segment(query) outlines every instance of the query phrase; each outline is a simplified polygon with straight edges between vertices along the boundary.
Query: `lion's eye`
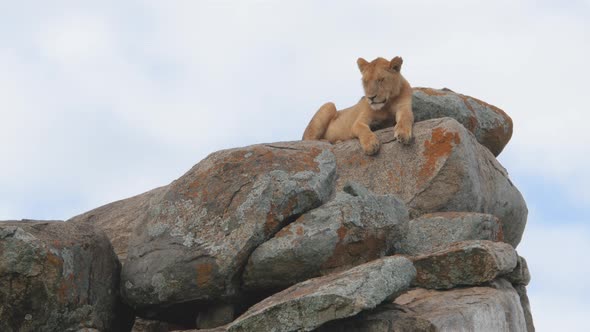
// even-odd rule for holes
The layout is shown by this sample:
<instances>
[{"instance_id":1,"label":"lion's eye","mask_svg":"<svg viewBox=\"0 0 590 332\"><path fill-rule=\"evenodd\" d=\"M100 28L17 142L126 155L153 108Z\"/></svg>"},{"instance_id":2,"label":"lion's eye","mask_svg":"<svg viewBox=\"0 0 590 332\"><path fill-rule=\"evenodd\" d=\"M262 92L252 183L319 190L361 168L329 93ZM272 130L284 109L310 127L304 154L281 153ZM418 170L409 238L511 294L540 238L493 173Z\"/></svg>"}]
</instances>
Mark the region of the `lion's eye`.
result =
<instances>
[{"instance_id":1,"label":"lion's eye","mask_svg":"<svg viewBox=\"0 0 590 332\"><path fill-rule=\"evenodd\" d=\"M383 83L384 79L383 78L379 78L378 81L379 84Z\"/></svg>"}]
</instances>

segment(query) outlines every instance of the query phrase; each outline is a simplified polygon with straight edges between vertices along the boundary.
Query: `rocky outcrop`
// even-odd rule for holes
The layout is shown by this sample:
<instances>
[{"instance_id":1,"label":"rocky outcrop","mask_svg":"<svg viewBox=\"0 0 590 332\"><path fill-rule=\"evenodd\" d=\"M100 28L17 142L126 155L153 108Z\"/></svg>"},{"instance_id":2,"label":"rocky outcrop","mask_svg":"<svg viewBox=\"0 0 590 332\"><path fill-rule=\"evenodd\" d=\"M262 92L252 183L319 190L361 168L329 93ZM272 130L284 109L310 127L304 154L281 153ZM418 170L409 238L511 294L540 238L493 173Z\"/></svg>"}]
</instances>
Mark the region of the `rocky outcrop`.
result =
<instances>
[{"instance_id":1,"label":"rocky outcrop","mask_svg":"<svg viewBox=\"0 0 590 332\"><path fill-rule=\"evenodd\" d=\"M526 224L527 210L523 197L510 180L506 171L488 150L479 144L471 133L455 120L447 118L417 122L414 127L415 142L407 146L395 141L392 127L379 131L377 135L382 144L379 154L375 156L365 156L357 140L346 141L335 145L333 150L337 160L339 177L336 188L341 189L347 181L355 181L376 194L394 194L405 202L410 210L410 215L414 218L427 213L448 211L453 212L475 212L491 214L497 217L502 225L504 241L516 247L520 241Z\"/></svg>"},{"instance_id":2,"label":"rocky outcrop","mask_svg":"<svg viewBox=\"0 0 590 332\"><path fill-rule=\"evenodd\" d=\"M120 264L106 235L91 225L59 222L0 222L0 331L76 331L85 329L103 331L121 331L129 328L132 318L119 301L119 280Z\"/></svg>"},{"instance_id":3,"label":"rocky outcrop","mask_svg":"<svg viewBox=\"0 0 590 332\"><path fill-rule=\"evenodd\" d=\"M330 145L317 142L299 142L260 145L217 152L209 156L167 187L160 200L152 203L147 213L147 217L136 229L130 240L129 252L122 273L122 292L126 301L141 312L153 311L156 315L159 307L191 301L232 298L238 291L241 273L250 255L257 247L299 216L327 201L333 190L336 167L334 155L330 151Z\"/></svg>"},{"instance_id":4,"label":"rocky outcrop","mask_svg":"<svg viewBox=\"0 0 590 332\"><path fill-rule=\"evenodd\" d=\"M416 316L432 323L438 331L444 332L467 331L526 331L525 317L520 302L519 296L509 282L501 279L488 284L476 287L460 288L443 291L420 289L411 290L401 295L394 302L404 307L411 311Z\"/></svg>"},{"instance_id":5,"label":"rocky outcrop","mask_svg":"<svg viewBox=\"0 0 590 332\"><path fill-rule=\"evenodd\" d=\"M413 88L413 111L416 122L432 119L446 117L450 117L455 119L471 132L473 133L479 143L487 148L492 152L494 156L498 156L509 141L513 132L513 126L512 119L503 111L499 108L472 97L456 93L448 89Z\"/></svg>"},{"instance_id":6,"label":"rocky outcrop","mask_svg":"<svg viewBox=\"0 0 590 332\"><path fill-rule=\"evenodd\" d=\"M517 266L517 255L515 250L508 244L500 242L493 242L485 241L467 241L455 243L438 251L413 257L412 260L417 270L417 275L414 285L420 287L432 289L446 289L461 286L482 284L493 280L497 277L511 272Z\"/></svg>"},{"instance_id":7,"label":"rocky outcrop","mask_svg":"<svg viewBox=\"0 0 590 332\"><path fill-rule=\"evenodd\" d=\"M433 251L437 249L451 244L457 242L469 240L478 240L503 241L502 227L499 221L494 215L469 212L442 212L424 215L409 222L407 235L406 235L400 248L400 252L408 255L415 256Z\"/></svg>"},{"instance_id":8,"label":"rocky outcrop","mask_svg":"<svg viewBox=\"0 0 590 332\"><path fill-rule=\"evenodd\" d=\"M361 311L373 308L390 296L401 292L407 288L415 275L415 270L410 261L400 256L394 256L373 261L342 272L305 281L272 296L255 305L225 328L229 331L277 331L310 331L328 321L355 315Z\"/></svg>"},{"instance_id":9,"label":"rocky outcrop","mask_svg":"<svg viewBox=\"0 0 590 332\"><path fill-rule=\"evenodd\" d=\"M130 326L116 322L126 307L117 302L119 291L138 316L133 331L159 331L196 328L212 331L428 331L482 330L505 331L535 331L525 286L531 278L525 261L514 249L520 242L528 214L524 200L494 156L499 154L512 134L512 121L500 110L476 99L444 90L414 89L415 137L408 146L395 141L392 127L375 132L382 145L378 155L365 156L357 139L333 144L322 142L288 142L256 145L213 153L169 185L92 210L62 223L0 223L0 331L48 331L130 331ZM124 264L122 273L105 233Z\"/></svg>"},{"instance_id":10,"label":"rocky outcrop","mask_svg":"<svg viewBox=\"0 0 590 332\"><path fill-rule=\"evenodd\" d=\"M271 239L259 246L252 254L243 276L244 286L247 290L258 289L281 289L310 278L349 268L394 253L407 232L408 212L404 204L395 197L390 195L377 196L356 184L349 184L344 187L344 192L338 193L334 199L318 208L304 214L295 221L284 228Z\"/></svg>"}]
</instances>

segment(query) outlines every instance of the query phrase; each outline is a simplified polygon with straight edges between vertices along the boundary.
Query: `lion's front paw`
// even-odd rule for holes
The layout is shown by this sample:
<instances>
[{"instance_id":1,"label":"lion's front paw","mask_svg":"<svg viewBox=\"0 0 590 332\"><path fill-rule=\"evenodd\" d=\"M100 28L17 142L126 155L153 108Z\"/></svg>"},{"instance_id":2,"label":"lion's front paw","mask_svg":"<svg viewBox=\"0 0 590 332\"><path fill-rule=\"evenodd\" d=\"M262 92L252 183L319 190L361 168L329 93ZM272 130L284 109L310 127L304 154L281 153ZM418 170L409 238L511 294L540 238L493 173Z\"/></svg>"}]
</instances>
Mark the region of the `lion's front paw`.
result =
<instances>
[{"instance_id":1,"label":"lion's front paw","mask_svg":"<svg viewBox=\"0 0 590 332\"><path fill-rule=\"evenodd\" d=\"M394 136L398 142L405 144L409 144L412 138L412 130L411 126L402 126L398 123L394 128Z\"/></svg>"},{"instance_id":2,"label":"lion's front paw","mask_svg":"<svg viewBox=\"0 0 590 332\"><path fill-rule=\"evenodd\" d=\"M361 145L365 154L369 155L373 155L377 153L379 151L380 147L380 143L376 135L372 134L374 135L369 136L365 139L361 140Z\"/></svg>"}]
</instances>

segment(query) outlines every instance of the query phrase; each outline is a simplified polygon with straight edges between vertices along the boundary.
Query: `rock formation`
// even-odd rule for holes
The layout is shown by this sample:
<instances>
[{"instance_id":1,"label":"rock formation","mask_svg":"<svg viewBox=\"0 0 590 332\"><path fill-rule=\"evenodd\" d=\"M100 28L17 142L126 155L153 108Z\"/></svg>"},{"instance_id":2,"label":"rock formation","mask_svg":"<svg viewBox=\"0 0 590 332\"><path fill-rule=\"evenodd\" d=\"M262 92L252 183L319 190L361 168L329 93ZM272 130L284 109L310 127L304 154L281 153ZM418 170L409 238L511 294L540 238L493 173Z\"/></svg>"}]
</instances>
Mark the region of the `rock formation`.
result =
<instances>
[{"instance_id":1,"label":"rock formation","mask_svg":"<svg viewBox=\"0 0 590 332\"><path fill-rule=\"evenodd\" d=\"M383 145L377 156L365 156L357 140L336 143L300 141L256 145L213 153L172 183L137 196L105 205L61 223L0 222L0 331L69 330L130 331L125 309L127 304L137 317L133 331L161 331L196 328L200 331L453 331L462 330L535 331L525 287L531 279L526 262L515 250L521 240L528 214L524 199L496 158L512 136L512 121L503 111L482 101L447 90L414 89L415 139L407 146L394 141L392 127L375 132ZM41 316L50 325L37 325ZM124 265L120 271L117 256Z\"/></svg>"},{"instance_id":2,"label":"rock formation","mask_svg":"<svg viewBox=\"0 0 590 332\"><path fill-rule=\"evenodd\" d=\"M22 221L18 222L0 222L0 331L80 331L84 329L102 331L117 331L130 327L132 319L118 297L120 265L107 236L91 224L79 223Z\"/></svg>"}]
</instances>

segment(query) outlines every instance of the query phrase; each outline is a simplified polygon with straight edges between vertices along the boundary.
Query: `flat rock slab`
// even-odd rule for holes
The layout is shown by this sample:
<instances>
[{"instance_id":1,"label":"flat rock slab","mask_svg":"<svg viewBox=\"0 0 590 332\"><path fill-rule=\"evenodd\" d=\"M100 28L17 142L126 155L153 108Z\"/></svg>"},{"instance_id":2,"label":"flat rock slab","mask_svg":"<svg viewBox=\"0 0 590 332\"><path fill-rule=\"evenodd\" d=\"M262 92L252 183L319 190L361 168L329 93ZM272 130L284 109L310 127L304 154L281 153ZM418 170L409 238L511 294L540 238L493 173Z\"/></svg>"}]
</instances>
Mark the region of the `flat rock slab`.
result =
<instances>
[{"instance_id":1,"label":"flat rock slab","mask_svg":"<svg viewBox=\"0 0 590 332\"><path fill-rule=\"evenodd\" d=\"M249 290L265 290L282 289L310 278L344 270L393 253L405 236L408 219L408 211L404 204L392 195L375 195L355 184L348 184L334 199L318 208L305 213L294 222L285 227L271 239L258 247L251 256L245 270L243 279L245 288Z\"/></svg>"},{"instance_id":2,"label":"flat rock slab","mask_svg":"<svg viewBox=\"0 0 590 332\"><path fill-rule=\"evenodd\" d=\"M226 327L226 331L267 331L271 332L294 331L310 331L329 321L355 315L363 310L372 309L391 295L407 289L415 275L415 271L410 260L400 256L393 256L377 260L361 265L349 270L313 279L297 284L258 303Z\"/></svg>"},{"instance_id":3,"label":"flat rock slab","mask_svg":"<svg viewBox=\"0 0 590 332\"><path fill-rule=\"evenodd\" d=\"M349 181L357 182L376 194L393 194L405 202L409 209L411 218L434 212L475 212L491 214L497 217L501 223L505 241L516 247L520 241L524 230L528 211L523 197L510 180L506 171L489 151L478 143L470 132L453 118L444 118L419 122L414 125L415 140L409 145L404 145L395 141L392 128L384 129L376 132L382 145L379 153L375 156L368 156L363 153L358 140L351 140L335 144L333 151L337 158L338 174L337 189L341 189Z\"/></svg>"},{"instance_id":4,"label":"flat rock slab","mask_svg":"<svg viewBox=\"0 0 590 332\"><path fill-rule=\"evenodd\" d=\"M526 323L525 318L518 294L509 282L500 279L487 286L462 288L443 291L420 289L411 290L397 298L394 302L411 310L415 315L432 323L436 327L436 331L445 332L468 331L490 331L499 332L526 331Z\"/></svg>"},{"instance_id":5,"label":"flat rock slab","mask_svg":"<svg viewBox=\"0 0 590 332\"><path fill-rule=\"evenodd\" d=\"M448 89L414 88L412 101L414 117L416 122L437 118L448 117L453 118L474 134L478 142L490 150L497 157L509 141L513 132L513 123L511 118L503 111L499 108L472 97L456 93Z\"/></svg>"},{"instance_id":6,"label":"flat rock slab","mask_svg":"<svg viewBox=\"0 0 590 332\"><path fill-rule=\"evenodd\" d=\"M167 187L160 199L151 203L145 219L139 223L131 237L127 259L122 272L122 293L127 302L139 311L150 310L149 318L158 318L157 311L168 305L197 301L223 300L234 296L239 290L241 272L254 249L300 215L323 204L332 194L334 187L336 164L329 144L320 142L294 142L257 145L213 153Z\"/></svg>"},{"instance_id":7,"label":"flat rock slab","mask_svg":"<svg viewBox=\"0 0 590 332\"><path fill-rule=\"evenodd\" d=\"M417 276L414 282L415 286L432 289L446 289L458 286L475 285L491 281L497 277L511 272L517 266L517 255L515 250L508 244L501 242L483 241L467 241L454 243L441 250L411 258L417 271Z\"/></svg>"},{"instance_id":8,"label":"flat rock slab","mask_svg":"<svg viewBox=\"0 0 590 332\"><path fill-rule=\"evenodd\" d=\"M492 215L472 212L440 212L438 213L427 214L415 219L410 220L407 235L403 241L400 249L400 253L414 256L429 252L456 242L471 240L478 240L503 241L502 227L497 217Z\"/></svg>"},{"instance_id":9,"label":"flat rock slab","mask_svg":"<svg viewBox=\"0 0 590 332\"><path fill-rule=\"evenodd\" d=\"M319 327L315 332L437 332L436 327L429 321L420 317L407 308L393 303L389 303L385 302L372 310L364 311L355 316L344 319L329 322Z\"/></svg>"},{"instance_id":10,"label":"flat rock slab","mask_svg":"<svg viewBox=\"0 0 590 332\"><path fill-rule=\"evenodd\" d=\"M106 235L91 225L56 222L0 222L0 331L75 331L84 329L104 331L120 331L124 319L129 324L133 317L123 317L124 310L119 306L119 282L120 264Z\"/></svg>"}]
</instances>

